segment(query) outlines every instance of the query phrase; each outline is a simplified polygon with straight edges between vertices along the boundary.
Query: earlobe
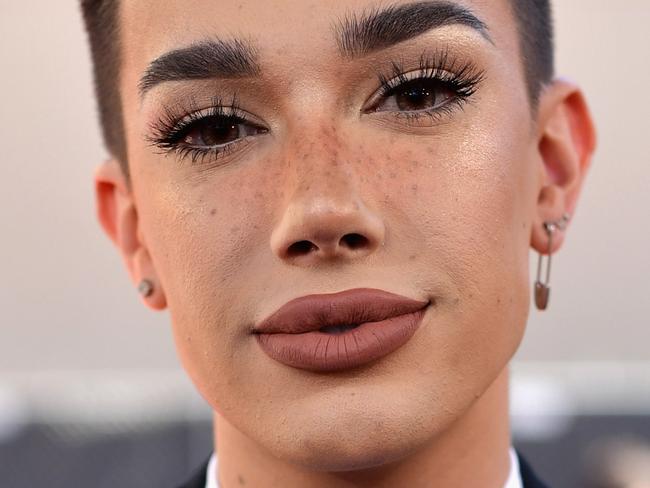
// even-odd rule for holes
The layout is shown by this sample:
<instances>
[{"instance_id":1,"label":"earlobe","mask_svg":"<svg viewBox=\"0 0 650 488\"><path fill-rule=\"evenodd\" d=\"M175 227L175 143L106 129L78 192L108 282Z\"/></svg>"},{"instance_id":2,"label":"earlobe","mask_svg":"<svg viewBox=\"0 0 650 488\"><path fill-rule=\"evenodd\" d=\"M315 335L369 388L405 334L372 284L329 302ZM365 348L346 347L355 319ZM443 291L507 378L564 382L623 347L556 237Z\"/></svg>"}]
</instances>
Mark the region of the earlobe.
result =
<instances>
[{"instance_id":1,"label":"earlobe","mask_svg":"<svg viewBox=\"0 0 650 488\"><path fill-rule=\"evenodd\" d=\"M100 223L105 232L119 250L134 285L136 289L143 280L148 280L152 286L152 291L142 298L146 305L155 310L163 310L166 306L166 300L165 295L148 250L141 236L137 209L128 183L118 162L114 160L108 160L97 168L94 179L96 200L97 216Z\"/></svg>"},{"instance_id":2,"label":"earlobe","mask_svg":"<svg viewBox=\"0 0 650 488\"><path fill-rule=\"evenodd\" d=\"M533 226L530 245L541 254L553 253L561 247L565 232L559 232L554 238L552 249L548 249L548 236L544 226L546 222L556 221L566 214L574 215L581 188L590 165L595 146L596 137L593 122L583 95L579 88L568 81L556 80L544 92L541 98L538 114L538 152L540 164L540 174L536 217Z\"/></svg>"}]
</instances>

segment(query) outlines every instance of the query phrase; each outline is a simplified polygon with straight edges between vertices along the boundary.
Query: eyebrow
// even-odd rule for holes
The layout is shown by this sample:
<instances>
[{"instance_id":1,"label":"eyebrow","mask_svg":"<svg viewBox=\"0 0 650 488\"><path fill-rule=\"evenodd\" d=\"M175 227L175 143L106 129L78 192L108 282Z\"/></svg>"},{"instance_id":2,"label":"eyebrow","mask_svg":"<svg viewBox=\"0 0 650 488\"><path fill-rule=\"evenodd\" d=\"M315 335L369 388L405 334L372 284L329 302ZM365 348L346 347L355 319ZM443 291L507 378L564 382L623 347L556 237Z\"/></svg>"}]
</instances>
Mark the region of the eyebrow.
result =
<instances>
[{"instance_id":1,"label":"eyebrow","mask_svg":"<svg viewBox=\"0 0 650 488\"><path fill-rule=\"evenodd\" d=\"M232 40L208 40L197 43L185 48L177 49L166 53L151 62L139 82L139 90L141 99L150 90L157 85L164 82L172 81L215 78L238 78L259 76L261 69L259 64L257 51L251 43L238 39Z\"/></svg>"},{"instance_id":2,"label":"eyebrow","mask_svg":"<svg viewBox=\"0 0 650 488\"><path fill-rule=\"evenodd\" d=\"M420 35L432 29L455 24L467 26L477 31L489 42L493 43L489 35L487 25L468 9L455 3L446 1L422 1L403 5L393 5L363 13L359 16L355 13L350 14L333 26L337 34L337 43L342 56L348 58L354 58L366 55L372 52L386 48Z\"/></svg>"},{"instance_id":3,"label":"eyebrow","mask_svg":"<svg viewBox=\"0 0 650 488\"><path fill-rule=\"evenodd\" d=\"M417 2L404 5L391 5L359 14L353 13L333 24L340 55L346 58L356 58L394 45L420 35L432 29L455 24L465 25L477 31L486 39L492 43L487 26L467 8L452 2L439 0ZM153 60L146 69L138 84L141 99L154 87L164 82L186 80L211 79L233 79L259 76L261 72L257 50L251 42L240 39L225 40L211 39L196 43L188 47L172 50Z\"/></svg>"}]
</instances>

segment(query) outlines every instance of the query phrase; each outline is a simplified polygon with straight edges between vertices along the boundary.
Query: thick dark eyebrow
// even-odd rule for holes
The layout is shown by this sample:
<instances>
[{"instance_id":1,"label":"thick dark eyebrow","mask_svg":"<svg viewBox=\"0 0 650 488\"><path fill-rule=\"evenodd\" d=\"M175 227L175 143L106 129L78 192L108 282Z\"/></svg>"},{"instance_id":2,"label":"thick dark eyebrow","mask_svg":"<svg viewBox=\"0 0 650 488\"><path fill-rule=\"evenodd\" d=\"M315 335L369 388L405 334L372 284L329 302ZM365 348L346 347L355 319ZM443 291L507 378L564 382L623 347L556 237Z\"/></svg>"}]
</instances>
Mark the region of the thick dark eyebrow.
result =
<instances>
[{"instance_id":1,"label":"thick dark eyebrow","mask_svg":"<svg viewBox=\"0 0 650 488\"><path fill-rule=\"evenodd\" d=\"M432 29L454 24L459 24L467 26L479 32L484 38L492 43L486 24L477 17L468 9L455 3L446 1L423 1L402 5L390 5L381 9L377 8L360 14L352 13L334 25L339 49L342 56L349 58L356 58L378 50L386 48L420 35Z\"/></svg>"},{"instance_id":2,"label":"thick dark eyebrow","mask_svg":"<svg viewBox=\"0 0 650 488\"><path fill-rule=\"evenodd\" d=\"M141 98L150 90L158 84L169 81L190 80L214 78L238 78L259 76L260 72L257 51L250 42L235 39L233 40L207 40L190 46L165 53L151 62L141 78L139 84L139 90Z\"/></svg>"}]
</instances>

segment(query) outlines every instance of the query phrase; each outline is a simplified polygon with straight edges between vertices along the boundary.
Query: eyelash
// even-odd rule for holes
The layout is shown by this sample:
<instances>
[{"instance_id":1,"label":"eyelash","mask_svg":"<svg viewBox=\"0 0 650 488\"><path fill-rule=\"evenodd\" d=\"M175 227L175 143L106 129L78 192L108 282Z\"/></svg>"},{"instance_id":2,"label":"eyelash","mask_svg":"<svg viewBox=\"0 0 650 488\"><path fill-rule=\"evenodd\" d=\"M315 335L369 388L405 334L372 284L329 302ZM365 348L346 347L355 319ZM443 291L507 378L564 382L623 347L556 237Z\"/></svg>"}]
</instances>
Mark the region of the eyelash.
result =
<instances>
[{"instance_id":1,"label":"eyelash","mask_svg":"<svg viewBox=\"0 0 650 488\"><path fill-rule=\"evenodd\" d=\"M247 115L239 106L236 96L227 106L221 98L215 97L208 108L202 110L197 108L195 103L191 101L189 109L177 110L166 108L162 116L151 125L152 136L147 137L150 144L160 149L163 154L169 154L174 153L178 154L180 160L190 159L193 164L202 163L208 160L212 161L226 156L236 149L246 138L241 138L229 143L207 147L198 147L185 144L182 140L200 123L212 120L217 121L221 126L247 124L252 125ZM189 114L180 118L174 114L180 112ZM263 127L256 125L260 130L265 131Z\"/></svg>"},{"instance_id":2,"label":"eyelash","mask_svg":"<svg viewBox=\"0 0 650 488\"><path fill-rule=\"evenodd\" d=\"M403 61L394 61L391 66L391 75L387 77L381 73L377 74L381 85L378 94L372 97L383 100L394 95L405 85L423 81L436 83L453 93L453 99L436 108L417 111L397 112L392 112L393 116L411 122L418 122L422 117L427 117L434 121L445 115L451 114L455 108L462 108L465 103L469 101L485 78L485 72L479 69L471 62L462 63L449 55L448 51L442 51L429 56L424 54L420 57L418 70L406 72Z\"/></svg>"},{"instance_id":3,"label":"eyelash","mask_svg":"<svg viewBox=\"0 0 650 488\"><path fill-rule=\"evenodd\" d=\"M400 87L422 81L437 83L453 94L453 98L441 105L433 108L414 111L390 111L391 115L413 125L425 117L431 118L432 123L453 112L455 108L462 108L472 97L485 77L484 72L480 70L471 62L461 63L450 57L446 50L430 56L422 55L419 61L419 69L405 73L405 65L402 60L391 62L391 72L389 76L377 72L380 85L379 91L370 99L385 100L399 91ZM190 159L193 164L216 160L226 156L238 148L249 135L221 145L202 147L189 145L183 142L184 138L201 124L209 120L218 121L219 126L247 124L255 127L264 133L269 131L258 124L253 124L246 113L239 106L236 96L226 106L221 98L214 98L209 108L201 110L191 101L188 109L173 110L166 107L163 114L151 127L152 136L148 137L149 142L164 154L176 153L180 160ZM183 113L188 114L179 118L175 113ZM378 112L370 108L369 112Z\"/></svg>"}]
</instances>

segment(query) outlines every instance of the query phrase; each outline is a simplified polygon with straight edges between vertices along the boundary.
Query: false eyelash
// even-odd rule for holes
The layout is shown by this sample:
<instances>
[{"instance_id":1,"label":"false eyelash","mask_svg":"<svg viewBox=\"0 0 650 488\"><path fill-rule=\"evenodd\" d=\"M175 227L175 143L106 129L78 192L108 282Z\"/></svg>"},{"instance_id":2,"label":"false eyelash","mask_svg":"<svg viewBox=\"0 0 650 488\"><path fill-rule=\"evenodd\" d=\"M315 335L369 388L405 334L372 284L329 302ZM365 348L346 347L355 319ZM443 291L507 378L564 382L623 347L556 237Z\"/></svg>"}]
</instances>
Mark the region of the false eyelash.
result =
<instances>
[{"instance_id":1,"label":"false eyelash","mask_svg":"<svg viewBox=\"0 0 650 488\"><path fill-rule=\"evenodd\" d=\"M146 136L151 145L157 147L164 154L177 153L182 161L188 156L193 163L207 159L214 159L225 156L237 146L240 141L234 141L225 145L208 149L183 145L182 142L188 131L194 124L207 118L219 119L225 124L239 124L248 122L244 113L239 106L236 95L228 105L224 105L223 100L218 97L213 98L209 108L200 109L194 100L190 100L186 106L172 107L165 107L162 116L150 126L152 136ZM178 114L188 114L179 116Z\"/></svg>"},{"instance_id":2,"label":"false eyelash","mask_svg":"<svg viewBox=\"0 0 650 488\"><path fill-rule=\"evenodd\" d=\"M472 62L461 62L450 56L449 51L445 50L431 55L424 53L420 56L418 70L406 71L404 60L392 61L391 66L391 75L387 76L381 73L377 73L380 84L379 94L381 98L391 96L401 85L419 80L431 80L440 83L455 94L455 99L450 103L460 106L474 95L479 85L485 80L485 72L476 67ZM432 111L411 112L397 113L395 115L402 118L411 119L416 119L422 116L433 117L440 114L435 111L446 113L454 108L448 104Z\"/></svg>"}]
</instances>

